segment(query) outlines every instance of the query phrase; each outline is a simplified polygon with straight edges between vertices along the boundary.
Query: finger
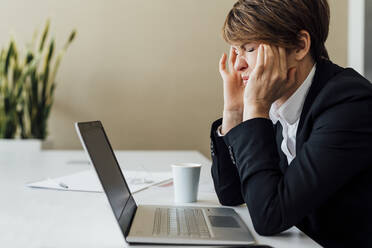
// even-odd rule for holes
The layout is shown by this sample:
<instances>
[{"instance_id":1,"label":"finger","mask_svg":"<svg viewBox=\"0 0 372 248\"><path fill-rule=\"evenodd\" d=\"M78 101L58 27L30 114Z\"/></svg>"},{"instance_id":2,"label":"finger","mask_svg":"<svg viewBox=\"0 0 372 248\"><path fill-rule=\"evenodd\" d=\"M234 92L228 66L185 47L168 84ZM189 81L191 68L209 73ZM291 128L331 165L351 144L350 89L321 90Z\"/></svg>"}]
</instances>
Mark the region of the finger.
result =
<instances>
[{"instance_id":1,"label":"finger","mask_svg":"<svg viewBox=\"0 0 372 248\"><path fill-rule=\"evenodd\" d=\"M279 51L280 63L280 69L281 73L283 76L287 76L287 56L285 48L281 47L279 47Z\"/></svg>"},{"instance_id":2,"label":"finger","mask_svg":"<svg viewBox=\"0 0 372 248\"><path fill-rule=\"evenodd\" d=\"M280 60L279 51L277 46L273 46L271 47L274 55L274 68L280 72Z\"/></svg>"},{"instance_id":3,"label":"finger","mask_svg":"<svg viewBox=\"0 0 372 248\"><path fill-rule=\"evenodd\" d=\"M219 64L219 70L221 74L226 72L226 55L227 54L223 53L220 59Z\"/></svg>"},{"instance_id":4,"label":"finger","mask_svg":"<svg viewBox=\"0 0 372 248\"><path fill-rule=\"evenodd\" d=\"M236 60L237 55L233 47L231 45L230 49L229 60L228 65L229 63L229 68L230 72L234 70L234 67Z\"/></svg>"},{"instance_id":5,"label":"finger","mask_svg":"<svg viewBox=\"0 0 372 248\"><path fill-rule=\"evenodd\" d=\"M253 71L256 74L261 74L263 72L264 64L264 48L263 44L260 44L258 50L256 62L255 67Z\"/></svg>"},{"instance_id":6,"label":"finger","mask_svg":"<svg viewBox=\"0 0 372 248\"><path fill-rule=\"evenodd\" d=\"M274 59L275 61L273 50L271 45L264 45L265 55L265 63L264 61L265 70L268 70L266 71L271 72L273 70L274 64Z\"/></svg>"}]
</instances>

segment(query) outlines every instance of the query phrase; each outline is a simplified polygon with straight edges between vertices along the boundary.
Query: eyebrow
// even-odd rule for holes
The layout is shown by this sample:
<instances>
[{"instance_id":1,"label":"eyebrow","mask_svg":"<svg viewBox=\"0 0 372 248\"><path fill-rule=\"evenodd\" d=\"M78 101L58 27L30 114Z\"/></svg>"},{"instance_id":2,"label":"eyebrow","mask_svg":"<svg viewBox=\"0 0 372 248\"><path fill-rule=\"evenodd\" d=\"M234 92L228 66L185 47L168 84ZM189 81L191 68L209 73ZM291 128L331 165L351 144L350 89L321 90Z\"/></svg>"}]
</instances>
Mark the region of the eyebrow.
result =
<instances>
[{"instance_id":1,"label":"eyebrow","mask_svg":"<svg viewBox=\"0 0 372 248\"><path fill-rule=\"evenodd\" d=\"M252 44L248 42L244 43L242 45L238 46L232 46L236 49L239 48L243 50L245 50L245 46L248 44Z\"/></svg>"}]
</instances>

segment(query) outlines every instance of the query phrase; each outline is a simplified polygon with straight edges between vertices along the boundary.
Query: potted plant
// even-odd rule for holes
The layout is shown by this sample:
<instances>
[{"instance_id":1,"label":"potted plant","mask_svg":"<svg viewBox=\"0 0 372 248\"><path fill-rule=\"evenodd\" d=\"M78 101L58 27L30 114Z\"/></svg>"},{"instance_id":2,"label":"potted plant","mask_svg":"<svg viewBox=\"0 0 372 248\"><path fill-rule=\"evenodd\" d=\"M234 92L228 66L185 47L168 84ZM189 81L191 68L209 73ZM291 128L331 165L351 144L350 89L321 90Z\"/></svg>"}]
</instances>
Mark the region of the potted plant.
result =
<instances>
[{"instance_id":1,"label":"potted plant","mask_svg":"<svg viewBox=\"0 0 372 248\"><path fill-rule=\"evenodd\" d=\"M48 19L38 44L36 41L37 33L34 36L33 42L27 46L25 55L23 57L15 42L12 38L8 46L0 51L0 144L0 151L11 150L16 146L17 150L22 149L23 144L31 144L39 150L41 146L41 141L46 139L48 132L47 123L53 103L53 97L56 86L56 75L63 56L76 35L76 31L73 30L65 44L54 59L55 49L55 42L54 38L49 38L49 31L50 23Z\"/></svg>"}]
</instances>

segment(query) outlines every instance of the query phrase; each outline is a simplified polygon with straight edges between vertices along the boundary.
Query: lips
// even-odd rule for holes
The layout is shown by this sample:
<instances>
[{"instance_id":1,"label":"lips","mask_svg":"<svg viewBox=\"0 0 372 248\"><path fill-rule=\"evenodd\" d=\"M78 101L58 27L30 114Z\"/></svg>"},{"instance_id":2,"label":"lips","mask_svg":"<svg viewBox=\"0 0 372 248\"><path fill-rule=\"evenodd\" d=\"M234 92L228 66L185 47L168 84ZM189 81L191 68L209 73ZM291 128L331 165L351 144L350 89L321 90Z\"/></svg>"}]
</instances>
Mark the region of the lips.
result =
<instances>
[{"instance_id":1,"label":"lips","mask_svg":"<svg viewBox=\"0 0 372 248\"><path fill-rule=\"evenodd\" d=\"M242 76L243 83L245 86L248 82L249 78L249 76Z\"/></svg>"}]
</instances>

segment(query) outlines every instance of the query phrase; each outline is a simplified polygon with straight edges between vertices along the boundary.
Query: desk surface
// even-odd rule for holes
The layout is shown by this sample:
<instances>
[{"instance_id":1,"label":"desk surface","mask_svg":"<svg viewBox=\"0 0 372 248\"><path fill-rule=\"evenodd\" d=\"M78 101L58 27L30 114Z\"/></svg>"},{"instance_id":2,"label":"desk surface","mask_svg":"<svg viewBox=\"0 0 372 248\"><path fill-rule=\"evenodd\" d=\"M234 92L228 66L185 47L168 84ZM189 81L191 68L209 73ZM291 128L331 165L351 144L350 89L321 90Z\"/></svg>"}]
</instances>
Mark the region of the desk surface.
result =
<instances>
[{"instance_id":1,"label":"desk surface","mask_svg":"<svg viewBox=\"0 0 372 248\"><path fill-rule=\"evenodd\" d=\"M23 154L11 153L0 153L0 193L1 197L0 208L0 247L26 247L30 248L65 247L73 248L78 247L128 247L117 225L108 202L103 193L72 192L37 189L32 189L25 186L26 183L50 177L56 177L84 170L91 168L83 151L45 151L38 153ZM176 162L197 162L203 164L201 175L201 184L209 185L211 190L212 180L210 174L210 161L197 151L118 151L116 154L121 167L125 169L140 169L144 168L149 171L165 171L170 170L170 164ZM247 223L257 241L262 244L268 244L274 247L321 247L295 228L274 237L263 237L256 234L254 230L246 206L234 207ZM172 189L151 188L133 195L138 204L173 204L173 193ZM201 189L198 198L198 202L188 205L219 206L215 193ZM137 245L135 247L150 247Z\"/></svg>"}]
</instances>

